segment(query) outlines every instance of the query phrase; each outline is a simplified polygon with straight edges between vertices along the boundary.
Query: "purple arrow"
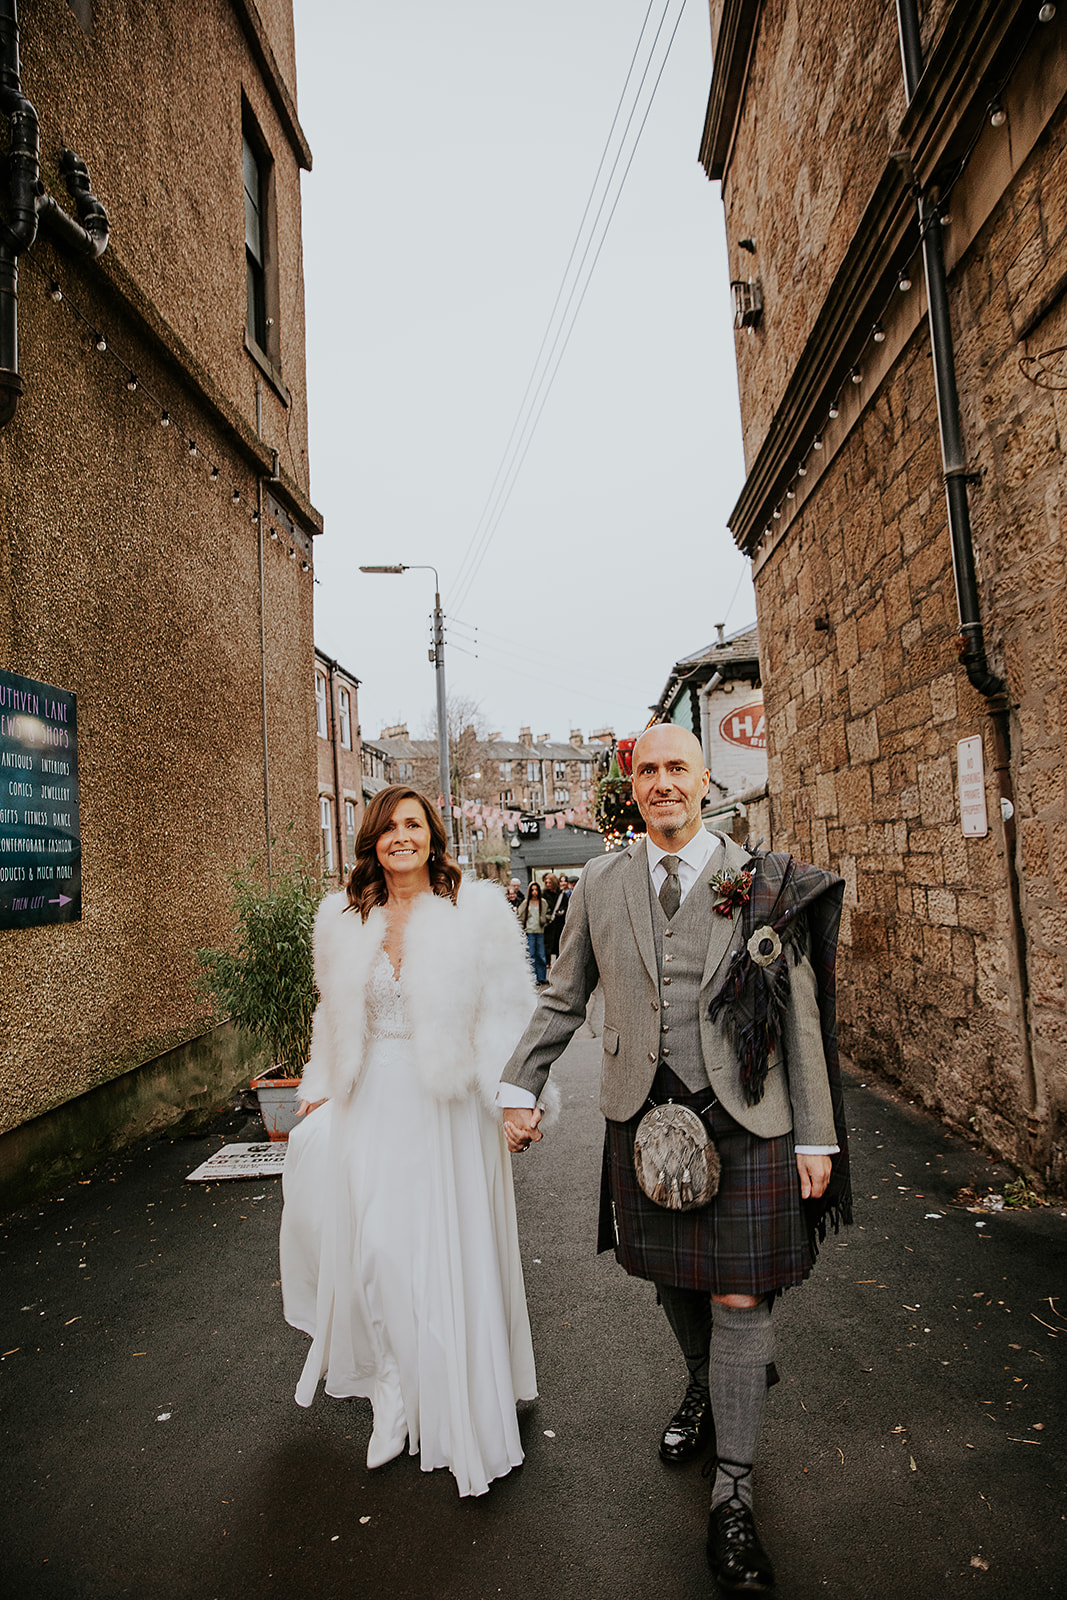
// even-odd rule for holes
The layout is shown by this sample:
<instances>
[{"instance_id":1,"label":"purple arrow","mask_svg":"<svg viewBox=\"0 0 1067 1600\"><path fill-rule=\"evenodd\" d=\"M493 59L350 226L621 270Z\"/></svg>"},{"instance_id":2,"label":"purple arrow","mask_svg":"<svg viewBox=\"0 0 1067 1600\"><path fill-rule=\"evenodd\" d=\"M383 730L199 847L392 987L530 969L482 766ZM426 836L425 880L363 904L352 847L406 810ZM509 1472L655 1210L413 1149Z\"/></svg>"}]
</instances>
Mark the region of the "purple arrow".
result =
<instances>
[{"instance_id":1,"label":"purple arrow","mask_svg":"<svg viewBox=\"0 0 1067 1600\"><path fill-rule=\"evenodd\" d=\"M66 897L61 893L57 899L53 899L48 903L53 903L61 905L72 903L72 897Z\"/></svg>"}]
</instances>

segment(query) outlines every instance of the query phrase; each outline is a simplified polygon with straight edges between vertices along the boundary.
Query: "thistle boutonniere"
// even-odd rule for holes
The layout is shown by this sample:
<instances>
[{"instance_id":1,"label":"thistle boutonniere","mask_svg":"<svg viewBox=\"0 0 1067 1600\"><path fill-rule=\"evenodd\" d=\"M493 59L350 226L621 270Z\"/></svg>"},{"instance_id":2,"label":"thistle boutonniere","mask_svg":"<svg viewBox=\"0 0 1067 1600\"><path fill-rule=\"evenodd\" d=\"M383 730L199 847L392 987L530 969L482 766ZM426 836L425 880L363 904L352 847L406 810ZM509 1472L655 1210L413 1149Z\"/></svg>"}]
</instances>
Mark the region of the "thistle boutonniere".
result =
<instances>
[{"instance_id":1,"label":"thistle boutonniere","mask_svg":"<svg viewBox=\"0 0 1067 1600\"><path fill-rule=\"evenodd\" d=\"M713 874L710 880L711 887L716 896L715 910L725 917L731 917L735 909L746 904L750 897L753 875L751 870L742 869L733 874L722 871Z\"/></svg>"}]
</instances>

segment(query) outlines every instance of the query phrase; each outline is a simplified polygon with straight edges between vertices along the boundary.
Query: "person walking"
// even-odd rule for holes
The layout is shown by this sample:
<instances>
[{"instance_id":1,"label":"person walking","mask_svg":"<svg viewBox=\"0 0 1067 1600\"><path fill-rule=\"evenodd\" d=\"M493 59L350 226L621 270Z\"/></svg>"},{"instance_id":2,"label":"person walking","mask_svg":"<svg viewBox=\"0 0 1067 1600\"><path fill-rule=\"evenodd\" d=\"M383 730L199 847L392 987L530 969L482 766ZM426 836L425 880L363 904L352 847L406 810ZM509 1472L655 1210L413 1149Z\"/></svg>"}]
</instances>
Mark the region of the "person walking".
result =
<instances>
[{"instance_id":1,"label":"person walking","mask_svg":"<svg viewBox=\"0 0 1067 1600\"><path fill-rule=\"evenodd\" d=\"M571 896L559 958L534 1017L504 1071L499 1096L510 1150L524 1150L542 1137L536 1103L552 1065L585 1017L586 1001L599 980L605 999L600 1103L606 1119L599 1249L612 1248L626 1271L652 1281L688 1368L687 1392L660 1438L659 1453L672 1466L692 1460L714 1443L717 1451L706 1546L713 1578L728 1592L761 1592L774 1585L773 1567L758 1537L753 1514L752 1473L766 1389L774 1377L771 1305L777 1293L807 1277L831 1206L834 1222L851 1220L844 1123L837 1082L832 960L841 906L842 881L785 856L759 857L701 825L701 804L710 780L697 739L678 725L646 729L633 750L633 790L648 836L588 864ZM635 1160L637 1130L647 1110L671 1101L697 1112L714 1142L722 1168L717 1194L690 1209L671 1209L660 1190L642 1188Z\"/></svg>"},{"instance_id":2,"label":"person walking","mask_svg":"<svg viewBox=\"0 0 1067 1600\"><path fill-rule=\"evenodd\" d=\"M538 987L544 986L547 980L547 966L545 942L545 932L548 916L540 885L534 880L530 885L525 901L519 913L519 920L526 936L528 954Z\"/></svg>"},{"instance_id":3,"label":"person walking","mask_svg":"<svg viewBox=\"0 0 1067 1600\"><path fill-rule=\"evenodd\" d=\"M510 1162L496 1112L499 1066L531 1016L535 998L520 933L499 889L488 881L462 884L439 818L415 790L394 785L373 798L363 820L346 889L323 900L315 924L315 975L320 995L302 1087L304 1118L287 1141L280 1248L285 1319L313 1339L295 1394L299 1405L310 1406L321 1378L330 1396L371 1398L374 1418L366 1465L378 1468L408 1447L426 1471L447 1465L462 1495L478 1495L523 1460L515 1403L536 1397L536 1377L519 1250Z\"/></svg>"}]
</instances>

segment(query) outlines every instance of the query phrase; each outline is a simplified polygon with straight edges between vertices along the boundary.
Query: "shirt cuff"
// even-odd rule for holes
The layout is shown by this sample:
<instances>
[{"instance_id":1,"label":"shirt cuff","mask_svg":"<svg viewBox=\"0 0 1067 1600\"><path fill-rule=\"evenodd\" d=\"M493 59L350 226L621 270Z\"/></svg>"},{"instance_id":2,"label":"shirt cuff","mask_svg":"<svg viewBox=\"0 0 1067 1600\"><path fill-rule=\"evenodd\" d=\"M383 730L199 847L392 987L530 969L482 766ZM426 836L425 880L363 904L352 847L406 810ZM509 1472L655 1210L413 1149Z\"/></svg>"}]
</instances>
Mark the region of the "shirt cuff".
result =
<instances>
[{"instance_id":1,"label":"shirt cuff","mask_svg":"<svg viewBox=\"0 0 1067 1600\"><path fill-rule=\"evenodd\" d=\"M839 1152L840 1148L837 1144L832 1146L818 1145L798 1145L794 1146L796 1155L824 1155L831 1156Z\"/></svg>"},{"instance_id":2,"label":"shirt cuff","mask_svg":"<svg viewBox=\"0 0 1067 1600\"><path fill-rule=\"evenodd\" d=\"M532 1110L536 1107L537 1099L531 1092L503 1082L497 1090L496 1103L502 1108L523 1108Z\"/></svg>"}]
</instances>

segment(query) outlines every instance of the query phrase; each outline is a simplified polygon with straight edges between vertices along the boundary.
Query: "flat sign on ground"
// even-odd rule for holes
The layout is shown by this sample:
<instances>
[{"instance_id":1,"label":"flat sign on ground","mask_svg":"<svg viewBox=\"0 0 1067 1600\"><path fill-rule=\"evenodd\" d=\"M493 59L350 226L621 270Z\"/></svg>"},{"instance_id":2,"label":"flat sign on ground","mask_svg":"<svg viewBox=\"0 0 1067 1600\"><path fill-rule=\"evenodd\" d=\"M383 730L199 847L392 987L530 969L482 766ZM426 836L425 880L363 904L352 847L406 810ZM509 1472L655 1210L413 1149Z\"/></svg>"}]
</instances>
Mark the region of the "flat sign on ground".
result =
<instances>
[{"instance_id":1,"label":"flat sign on ground","mask_svg":"<svg viewBox=\"0 0 1067 1600\"><path fill-rule=\"evenodd\" d=\"M261 1178L281 1175L287 1146L284 1141L226 1145L187 1176L186 1181L209 1182L232 1179Z\"/></svg>"},{"instance_id":2,"label":"flat sign on ground","mask_svg":"<svg viewBox=\"0 0 1067 1600\"><path fill-rule=\"evenodd\" d=\"M0 928L21 928L81 919L81 850L78 781L76 696L71 692L0 670Z\"/></svg>"}]
</instances>

